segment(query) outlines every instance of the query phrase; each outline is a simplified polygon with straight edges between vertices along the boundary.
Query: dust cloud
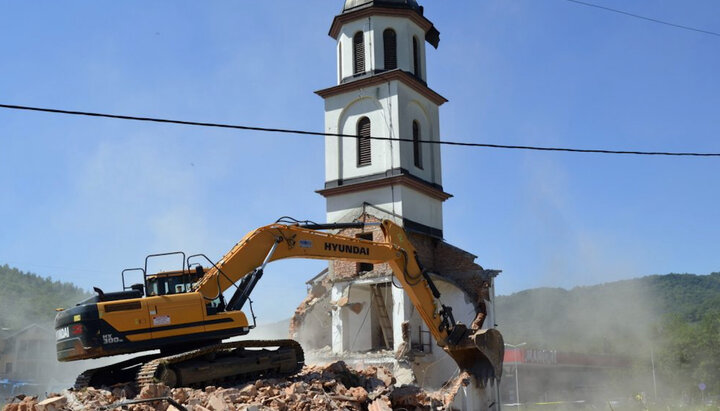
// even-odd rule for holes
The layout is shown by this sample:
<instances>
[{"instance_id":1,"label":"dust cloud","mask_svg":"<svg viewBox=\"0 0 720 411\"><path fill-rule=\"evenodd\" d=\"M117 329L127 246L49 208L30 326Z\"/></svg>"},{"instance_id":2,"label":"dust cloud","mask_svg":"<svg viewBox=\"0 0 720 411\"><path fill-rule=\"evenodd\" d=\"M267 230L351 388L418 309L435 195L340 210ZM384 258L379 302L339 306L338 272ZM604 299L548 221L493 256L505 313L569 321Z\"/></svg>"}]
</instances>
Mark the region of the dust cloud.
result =
<instances>
[{"instance_id":1,"label":"dust cloud","mask_svg":"<svg viewBox=\"0 0 720 411\"><path fill-rule=\"evenodd\" d=\"M0 335L0 382L0 404L17 395L30 395L45 398L49 393L62 391L73 386L75 379L83 370L98 367L116 361L120 358L81 361L69 363L62 363L56 360L55 334L51 322L39 324L28 320L22 320L28 326L18 329L4 329ZM23 318L17 316L13 319Z\"/></svg>"},{"instance_id":2,"label":"dust cloud","mask_svg":"<svg viewBox=\"0 0 720 411\"><path fill-rule=\"evenodd\" d=\"M507 344L519 345L525 359L518 364L514 360L506 361L504 378L501 384L502 400L504 404L515 407L518 401L526 408L550 409L594 406L606 409L646 409L652 406L684 407L700 400L700 391L692 392L673 383L662 363L664 344L660 332L668 308L661 303L668 296L657 295L657 289L648 286L648 281L628 280L588 287L576 287L570 291L558 288L541 288L498 297L496 301L497 322Z\"/></svg>"}]
</instances>

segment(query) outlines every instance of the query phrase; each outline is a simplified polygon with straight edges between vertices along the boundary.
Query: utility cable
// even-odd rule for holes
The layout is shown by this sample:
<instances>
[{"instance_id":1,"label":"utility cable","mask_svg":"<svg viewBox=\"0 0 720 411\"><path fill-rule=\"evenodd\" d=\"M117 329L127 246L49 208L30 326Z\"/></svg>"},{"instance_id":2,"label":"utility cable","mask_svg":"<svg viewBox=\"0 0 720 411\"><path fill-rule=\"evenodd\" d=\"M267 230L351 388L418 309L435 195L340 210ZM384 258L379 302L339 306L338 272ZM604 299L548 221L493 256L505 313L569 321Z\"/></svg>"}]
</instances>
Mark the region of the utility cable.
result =
<instances>
[{"instance_id":1,"label":"utility cable","mask_svg":"<svg viewBox=\"0 0 720 411\"><path fill-rule=\"evenodd\" d=\"M653 18L643 16L608 7L595 4L583 1L577 0L566 0L566 1L590 7L592 7L632 17L648 21L673 27L682 29L720 37L720 33L696 28L677 24Z\"/></svg>"},{"instance_id":2,"label":"utility cable","mask_svg":"<svg viewBox=\"0 0 720 411\"><path fill-rule=\"evenodd\" d=\"M281 133L290 134L352 138L357 139L362 137L355 135L317 132L302 130L261 127L216 123L201 122L133 116L56 109L14 105L0 104L0 108L61 114L115 119L173 124L253 131ZM376 136L364 137L372 140L395 141L454 146L538 151L584 153L662 156L711 157L720 157L720 153L682 152L652 151L612 150L604 149L585 149L573 148L494 144L484 143L475 143L451 141L418 140L403 138L377 137Z\"/></svg>"}]
</instances>

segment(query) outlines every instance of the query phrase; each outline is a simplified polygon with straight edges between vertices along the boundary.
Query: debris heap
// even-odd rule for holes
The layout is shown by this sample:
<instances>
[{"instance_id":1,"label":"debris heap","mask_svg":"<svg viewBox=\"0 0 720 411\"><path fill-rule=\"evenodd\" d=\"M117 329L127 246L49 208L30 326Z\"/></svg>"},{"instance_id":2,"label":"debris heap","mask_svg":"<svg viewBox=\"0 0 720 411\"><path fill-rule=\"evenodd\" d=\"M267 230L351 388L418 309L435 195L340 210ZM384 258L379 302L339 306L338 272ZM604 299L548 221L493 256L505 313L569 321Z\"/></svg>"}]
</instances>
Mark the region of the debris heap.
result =
<instances>
[{"instance_id":1,"label":"debris heap","mask_svg":"<svg viewBox=\"0 0 720 411\"><path fill-rule=\"evenodd\" d=\"M161 384L145 386L138 392L134 386L121 386L104 389L89 388L78 391L69 390L61 394L50 394L47 399L40 401L35 397L17 396L2 411L50 411L96 409L126 409L138 411L152 410L175 411L184 409L192 411L267 410L295 411L334 410L356 410L385 411L394 409L419 410L440 410L449 409L449 405L453 400L452 390L428 392L412 385L396 386L396 380L386 368L372 366L362 370L351 369L342 361L325 366L308 366L298 375L285 379L263 379L235 386L208 386L203 389L183 388L171 389ZM461 378L448 386L463 384Z\"/></svg>"}]
</instances>

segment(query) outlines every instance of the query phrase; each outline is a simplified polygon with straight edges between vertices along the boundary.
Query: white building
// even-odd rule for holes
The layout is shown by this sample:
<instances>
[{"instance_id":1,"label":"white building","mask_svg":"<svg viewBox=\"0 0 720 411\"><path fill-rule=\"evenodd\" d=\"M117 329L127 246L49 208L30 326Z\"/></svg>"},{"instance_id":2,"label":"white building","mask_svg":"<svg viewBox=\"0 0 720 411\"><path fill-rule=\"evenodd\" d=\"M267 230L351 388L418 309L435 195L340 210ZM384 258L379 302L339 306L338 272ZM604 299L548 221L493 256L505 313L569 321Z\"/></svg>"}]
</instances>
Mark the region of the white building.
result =
<instances>
[{"instance_id":1,"label":"white building","mask_svg":"<svg viewBox=\"0 0 720 411\"><path fill-rule=\"evenodd\" d=\"M337 85L316 92L325 102L326 156L326 186L317 192L327 199L327 222L376 221L391 219L403 226L417 249L421 263L434 276L444 303L453 307L456 319L470 325L478 311L488 312L484 327L493 326L493 280L500 271L486 270L474 263L475 256L443 241L442 203L453 196L443 191L440 145L420 141L440 141L439 107L448 101L429 87L426 60L427 45L438 47L439 33L415 0L346 0L342 11L333 21L329 35L337 41ZM328 271L310 281L311 293L293 318L292 333L308 348L330 346L333 354L349 359L356 353L377 352L373 355L357 355L357 361L387 363L411 369L411 377L422 386L439 387L458 371L454 361L438 347L403 290L393 285L389 266L331 261ZM495 390L480 388L479 393L472 391L459 400L485 408L495 401ZM382 241L382 232L375 228L342 230L341 234ZM338 134L357 136L361 138L331 136Z\"/></svg>"}]
</instances>

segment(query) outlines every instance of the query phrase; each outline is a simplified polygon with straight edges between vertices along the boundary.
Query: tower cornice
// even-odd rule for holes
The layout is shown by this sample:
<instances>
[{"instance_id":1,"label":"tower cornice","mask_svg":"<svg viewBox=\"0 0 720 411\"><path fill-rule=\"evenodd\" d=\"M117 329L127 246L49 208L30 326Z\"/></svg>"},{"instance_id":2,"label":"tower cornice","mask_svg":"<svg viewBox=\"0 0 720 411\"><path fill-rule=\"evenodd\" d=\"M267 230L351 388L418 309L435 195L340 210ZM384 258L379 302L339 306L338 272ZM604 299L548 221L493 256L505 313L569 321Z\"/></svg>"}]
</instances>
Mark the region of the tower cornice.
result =
<instances>
[{"instance_id":1,"label":"tower cornice","mask_svg":"<svg viewBox=\"0 0 720 411\"><path fill-rule=\"evenodd\" d=\"M425 40L435 48L439 47L440 33L434 26L432 22L414 10L403 8L398 8L379 6L371 6L337 15L334 19L330 29L329 34L332 38L337 40L339 34L342 26L353 21L369 17L376 16L403 17L408 18L420 27L425 33Z\"/></svg>"},{"instance_id":2,"label":"tower cornice","mask_svg":"<svg viewBox=\"0 0 720 411\"><path fill-rule=\"evenodd\" d=\"M402 185L420 192L443 202L453 197L451 194L447 193L439 186L427 182L412 175L404 173L388 177L380 176L369 176L358 179L358 182L348 183L341 185L326 185L326 189L317 190L316 192L326 198L333 196L395 185Z\"/></svg>"},{"instance_id":3,"label":"tower cornice","mask_svg":"<svg viewBox=\"0 0 720 411\"><path fill-rule=\"evenodd\" d=\"M358 89L370 87L386 83L395 80L399 81L408 86L435 104L440 106L447 102L447 99L430 88L415 76L400 69L396 69L356 80L328 88L316 91L315 93L324 99Z\"/></svg>"}]
</instances>

